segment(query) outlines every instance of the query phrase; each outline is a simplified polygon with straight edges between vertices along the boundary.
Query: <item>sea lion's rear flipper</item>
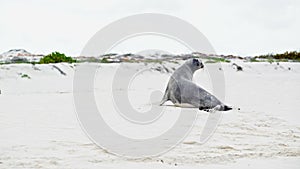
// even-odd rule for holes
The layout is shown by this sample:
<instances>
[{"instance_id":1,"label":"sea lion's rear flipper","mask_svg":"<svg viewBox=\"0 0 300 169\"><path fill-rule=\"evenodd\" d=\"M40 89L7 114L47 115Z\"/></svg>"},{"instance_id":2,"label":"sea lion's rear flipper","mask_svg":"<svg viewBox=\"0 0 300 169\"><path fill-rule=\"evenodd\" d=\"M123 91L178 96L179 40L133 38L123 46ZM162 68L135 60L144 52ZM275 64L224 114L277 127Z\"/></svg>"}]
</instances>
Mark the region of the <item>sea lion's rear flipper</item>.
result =
<instances>
[{"instance_id":1,"label":"sea lion's rear flipper","mask_svg":"<svg viewBox=\"0 0 300 169\"><path fill-rule=\"evenodd\" d=\"M213 108L211 109L203 109L201 110L207 111L211 113L213 113L217 111L228 111L233 109L233 108L226 105L218 105Z\"/></svg>"},{"instance_id":2,"label":"sea lion's rear flipper","mask_svg":"<svg viewBox=\"0 0 300 169\"><path fill-rule=\"evenodd\" d=\"M227 111L232 110L232 107L230 107L226 105L223 106L223 111Z\"/></svg>"}]
</instances>

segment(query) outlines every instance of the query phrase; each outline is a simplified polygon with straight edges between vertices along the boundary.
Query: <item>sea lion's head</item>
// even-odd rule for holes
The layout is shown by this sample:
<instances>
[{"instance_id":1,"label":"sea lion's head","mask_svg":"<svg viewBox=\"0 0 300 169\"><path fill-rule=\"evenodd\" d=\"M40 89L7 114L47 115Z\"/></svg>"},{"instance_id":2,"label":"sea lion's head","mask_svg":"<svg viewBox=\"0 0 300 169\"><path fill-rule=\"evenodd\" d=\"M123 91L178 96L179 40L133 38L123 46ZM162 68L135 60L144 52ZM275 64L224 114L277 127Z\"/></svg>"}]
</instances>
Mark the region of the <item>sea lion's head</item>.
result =
<instances>
[{"instance_id":1,"label":"sea lion's head","mask_svg":"<svg viewBox=\"0 0 300 169\"><path fill-rule=\"evenodd\" d=\"M199 69L204 68L204 66L201 60L196 58L194 58L187 60L186 63L186 65L187 63L189 67L194 71L198 70Z\"/></svg>"}]
</instances>

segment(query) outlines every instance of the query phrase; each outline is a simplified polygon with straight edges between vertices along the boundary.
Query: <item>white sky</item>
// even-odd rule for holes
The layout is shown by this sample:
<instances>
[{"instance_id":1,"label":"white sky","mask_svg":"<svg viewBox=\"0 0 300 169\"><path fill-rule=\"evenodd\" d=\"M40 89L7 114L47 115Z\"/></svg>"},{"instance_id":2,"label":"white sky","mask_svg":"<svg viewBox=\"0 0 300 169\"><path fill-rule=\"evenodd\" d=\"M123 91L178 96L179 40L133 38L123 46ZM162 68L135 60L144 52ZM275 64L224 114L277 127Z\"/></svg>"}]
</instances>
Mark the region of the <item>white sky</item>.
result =
<instances>
[{"instance_id":1,"label":"white sky","mask_svg":"<svg viewBox=\"0 0 300 169\"><path fill-rule=\"evenodd\" d=\"M175 16L185 20L195 26L206 36L213 46L218 54L226 54L251 55L275 52L282 52L288 50L300 50L300 0L105 0L6 0L0 0L0 53L4 52L10 49L21 48L33 53L47 54L53 51L59 51L74 56L79 55L86 42L99 30L106 25L120 18L131 15L146 12L167 14ZM132 40L131 46L122 47L116 48L116 52L138 52L145 49L136 47L141 38L136 41ZM144 47L153 48L157 37L150 40L147 36L148 44L144 44ZM170 50L167 52L186 52L185 48L181 50L176 46L174 49L168 47L161 50Z\"/></svg>"}]
</instances>

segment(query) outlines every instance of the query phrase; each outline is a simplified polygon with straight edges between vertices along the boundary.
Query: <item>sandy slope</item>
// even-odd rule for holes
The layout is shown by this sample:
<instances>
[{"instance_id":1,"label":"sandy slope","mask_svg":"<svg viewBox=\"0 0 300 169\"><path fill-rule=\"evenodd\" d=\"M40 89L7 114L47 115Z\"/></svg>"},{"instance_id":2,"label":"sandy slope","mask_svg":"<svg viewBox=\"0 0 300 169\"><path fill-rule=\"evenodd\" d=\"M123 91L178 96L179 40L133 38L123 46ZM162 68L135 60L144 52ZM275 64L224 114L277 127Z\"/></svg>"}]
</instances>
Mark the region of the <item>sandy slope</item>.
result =
<instances>
[{"instance_id":1,"label":"sandy slope","mask_svg":"<svg viewBox=\"0 0 300 169\"><path fill-rule=\"evenodd\" d=\"M110 168L210 168L257 168L262 166L266 168L300 168L300 132L299 109L300 95L297 91L300 85L300 65L292 63L280 63L280 65L265 63L239 63L244 67L244 72L236 72L228 62L221 67L225 74L226 86L226 102L242 109L238 111L225 112L221 122L212 138L205 144L199 144L200 134L208 113L199 111L196 124L184 142L162 156L135 160L130 160L109 154L92 143L81 129L76 117L73 103L72 88L74 65L62 64L55 65L66 73L66 77L51 65L0 65L0 88L2 92L0 96L0 168L97 168L101 167ZM149 93L154 90L164 90L170 74L157 71L151 68L161 69L160 64L128 64L126 69L140 70L146 68L150 69L138 75L132 85L129 95L134 107L139 110L144 111L148 109ZM111 78L118 64L99 65L96 81L96 98L100 104L106 101L108 106L104 110L104 115L107 121L111 123L112 128L125 135L130 131L136 133L130 137L138 136L143 138L152 137L163 132L162 127L153 127L138 129L125 123L120 123L112 118L108 100L110 84L108 82ZM212 89L207 71L201 71L196 73L194 78L196 82L208 90ZM165 119L169 119L170 123L164 123L166 128L172 126L172 120L176 119L179 107L166 107ZM179 65L170 63L165 66L170 70ZM31 79L21 78L22 74L30 75Z\"/></svg>"}]
</instances>

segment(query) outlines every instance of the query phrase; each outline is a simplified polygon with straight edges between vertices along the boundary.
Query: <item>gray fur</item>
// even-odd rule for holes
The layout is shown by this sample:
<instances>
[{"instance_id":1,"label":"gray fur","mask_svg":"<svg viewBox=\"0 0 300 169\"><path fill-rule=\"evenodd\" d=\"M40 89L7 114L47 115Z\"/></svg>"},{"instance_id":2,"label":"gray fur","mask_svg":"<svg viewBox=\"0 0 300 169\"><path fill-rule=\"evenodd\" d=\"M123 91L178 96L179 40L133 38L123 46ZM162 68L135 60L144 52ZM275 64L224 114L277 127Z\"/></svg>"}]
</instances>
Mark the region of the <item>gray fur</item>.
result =
<instances>
[{"instance_id":1,"label":"gray fur","mask_svg":"<svg viewBox=\"0 0 300 169\"><path fill-rule=\"evenodd\" d=\"M173 73L169 81L163 98L160 105L163 105L166 101L170 100L173 104L177 105L184 104L189 104L195 106L201 110L205 110L207 111L211 109L222 111L231 110L232 108L223 104L223 103L214 96L208 92L203 89L199 86L192 82L194 72L204 67L203 63L198 59L193 58L188 60Z\"/></svg>"}]
</instances>

